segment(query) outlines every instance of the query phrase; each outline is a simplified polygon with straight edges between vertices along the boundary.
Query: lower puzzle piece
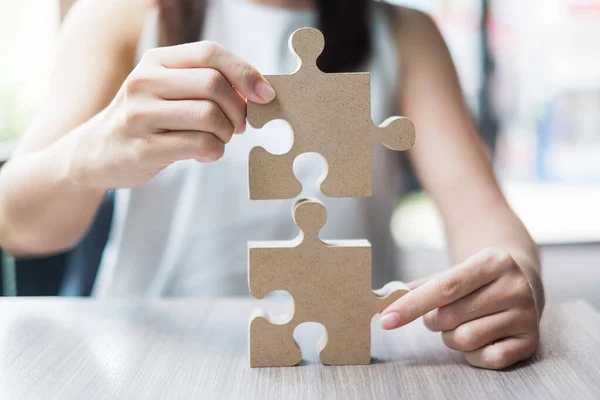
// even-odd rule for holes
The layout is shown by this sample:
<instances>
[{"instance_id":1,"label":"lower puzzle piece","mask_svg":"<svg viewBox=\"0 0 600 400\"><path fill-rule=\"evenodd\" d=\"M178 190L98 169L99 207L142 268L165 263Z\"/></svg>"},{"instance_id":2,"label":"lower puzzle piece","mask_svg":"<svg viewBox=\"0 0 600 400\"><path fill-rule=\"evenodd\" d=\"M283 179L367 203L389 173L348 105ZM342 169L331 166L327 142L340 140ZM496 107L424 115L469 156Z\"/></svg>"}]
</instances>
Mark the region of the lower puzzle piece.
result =
<instances>
[{"instance_id":1,"label":"lower puzzle piece","mask_svg":"<svg viewBox=\"0 0 600 400\"><path fill-rule=\"evenodd\" d=\"M301 361L301 352L293 337L294 329L303 322L318 322L326 328L326 334L318 346L321 361L328 365L354 365L370 363L370 329L372 317L409 291L401 282L392 282L376 293L371 290L371 246L367 240L351 240L322 242L317 235L326 222L326 211L322 204L315 200L300 200L294 206L294 218L302 232L295 240L278 242L250 242L249 255L249 281L250 293L259 299L276 290L284 290L290 293L294 300L293 314L286 323L271 323L263 313L254 313L250 323L250 367L294 366Z\"/></svg>"}]
</instances>

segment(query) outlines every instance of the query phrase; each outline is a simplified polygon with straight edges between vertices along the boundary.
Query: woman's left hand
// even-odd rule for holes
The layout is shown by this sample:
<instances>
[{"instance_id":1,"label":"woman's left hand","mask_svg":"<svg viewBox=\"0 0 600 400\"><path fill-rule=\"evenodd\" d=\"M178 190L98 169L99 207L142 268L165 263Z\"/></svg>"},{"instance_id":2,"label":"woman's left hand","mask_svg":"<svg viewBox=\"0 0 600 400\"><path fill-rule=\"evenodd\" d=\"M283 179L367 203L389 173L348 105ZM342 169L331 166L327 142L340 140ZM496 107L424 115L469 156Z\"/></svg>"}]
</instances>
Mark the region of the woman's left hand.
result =
<instances>
[{"instance_id":1,"label":"woman's left hand","mask_svg":"<svg viewBox=\"0 0 600 400\"><path fill-rule=\"evenodd\" d=\"M534 355L539 345L539 320L542 310L536 306L534 287L541 287L537 283L531 282L525 273L508 253L497 249L485 249L456 266L420 284L413 284L412 290L387 308L382 314L381 322L384 329L395 329L423 316L425 324L431 331L442 332L442 338L447 347L464 353L466 361L473 366L497 370L505 368ZM538 274L534 274L533 279L539 279Z\"/></svg>"}]
</instances>

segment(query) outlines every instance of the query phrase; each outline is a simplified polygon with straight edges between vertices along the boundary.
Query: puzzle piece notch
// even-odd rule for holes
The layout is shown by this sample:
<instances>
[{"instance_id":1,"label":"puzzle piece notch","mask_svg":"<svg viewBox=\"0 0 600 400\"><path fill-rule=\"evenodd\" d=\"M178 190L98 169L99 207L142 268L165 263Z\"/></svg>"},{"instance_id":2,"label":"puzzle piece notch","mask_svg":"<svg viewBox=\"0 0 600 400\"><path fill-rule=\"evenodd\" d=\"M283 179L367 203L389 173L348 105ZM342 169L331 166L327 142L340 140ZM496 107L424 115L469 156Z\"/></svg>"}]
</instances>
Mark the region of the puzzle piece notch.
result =
<instances>
[{"instance_id":1,"label":"puzzle piece notch","mask_svg":"<svg viewBox=\"0 0 600 400\"><path fill-rule=\"evenodd\" d=\"M301 231L302 237L301 235L302 240L298 247L302 246L307 247L314 247L318 248L326 244L319 239L319 233L325 225L327 218L326 210L322 203L317 200L305 199L301 199L295 203L293 210L293 217L294 221Z\"/></svg>"},{"instance_id":2,"label":"puzzle piece notch","mask_svg":"<svg viewBox=\"0 0 600 400\"><path fill-rule=\"evenodd\" d=\"M324 37L319 30L310 28L304 28L296 31L291 35L288 44L289 49L296 57L298 61L298 65L296 71L293 73L301 73L302 70L308 70L313 69L320 72L317 66L317 59L323 52L325 44Z\"/></svg>"},{"instance_id":3,"label":"puzzle piece notch","mask_svg":"<svg viewBox=\"0 0 600 400\"><path fill-rule=\"evenodd\" d=\"M409 119L401 117L388 118L382 125L376 126L371 119L370 90L370 78L368 73L325 73L316 68L316 60L322 49L324 41L321 33L317 29L305 28L295 32L290 39L293 53L301 60L298 69L292 75L276 75L266 76L276 92L276 97L271 103L262 105L248 102L248 121L254 128L262 128L267 122L277 119L286 120L291 126L294 136L292 148L289 152L281 155L273 155L261 147L252 148L249 158L249 197L254 200L294 198L301 193L301 186L293 172L293 163L298 155L315 151L325 158L329 171L320 185L322 193L329 197L369 197L372 193L372 148L378 142L393 150L404 151L412 147L415 139L414 126Z\"/></svg>"},{"instance_id":4,"label":"puzzle piece notch","mask_svg":"<svg viewBox=\"0 0 600 400\"><path fill-rule=\"evenodd\" d=\"M305 322L318 322L325 327L327 334L320 342L319 355L322 362L328 365L354 365L370 363L370 328L372 317L407 292L406 288L398 283L391 283L375 293L371 289L371 247L367 240L352 240L324 242L317 235L326 222L326 210L318 200L301 200L295 203L293 211L294 218L302 233L293 241L251 243L249 251L249 281L250 293L259 299L276 290L286 290L293 298L293 312L285 323L272 323L265 314L254 314L250 322L250 362L252 367L281 366L295 366L301 359L299 348L293 339L293 333L296 327Z\"/></svg>"}]
</instances>

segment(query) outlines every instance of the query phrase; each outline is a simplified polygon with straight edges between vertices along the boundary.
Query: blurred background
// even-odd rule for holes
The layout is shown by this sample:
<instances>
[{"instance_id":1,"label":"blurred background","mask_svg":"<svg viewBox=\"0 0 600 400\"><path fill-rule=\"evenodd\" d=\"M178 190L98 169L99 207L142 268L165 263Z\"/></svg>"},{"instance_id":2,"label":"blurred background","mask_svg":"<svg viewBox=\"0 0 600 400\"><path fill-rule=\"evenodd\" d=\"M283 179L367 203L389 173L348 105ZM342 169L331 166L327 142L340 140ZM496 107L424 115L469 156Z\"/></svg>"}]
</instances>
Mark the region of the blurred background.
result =
<instances>
[{"instance_id":1,"label":"blurred background","mask_svg":"<svg viewBox=\"0 0 600 400\"><path fill-rule=\"evenodd\" d=\"M465 97L479 125L481 133L492 155L497 173L509 202L541 246L544 263L544 279L549 300L583 297L600 309L600 0L423 0L393 2L420 9L432 15L443 33L458 69ZM35 111L46 82L55 49L61 18L74 0L0 0L0 162L7 159ZM414 181L409 183L410 194L400 199L391 227L402 255L398 278L410 280L449 266L441 222L432 203ZM1 291L5 295L52 295L65 292L63 276L69 262L78 253L68 253L40 260L15 261L3 254ZM72 294L88 294L86 289Z\"/></svg>"}]
</instances>

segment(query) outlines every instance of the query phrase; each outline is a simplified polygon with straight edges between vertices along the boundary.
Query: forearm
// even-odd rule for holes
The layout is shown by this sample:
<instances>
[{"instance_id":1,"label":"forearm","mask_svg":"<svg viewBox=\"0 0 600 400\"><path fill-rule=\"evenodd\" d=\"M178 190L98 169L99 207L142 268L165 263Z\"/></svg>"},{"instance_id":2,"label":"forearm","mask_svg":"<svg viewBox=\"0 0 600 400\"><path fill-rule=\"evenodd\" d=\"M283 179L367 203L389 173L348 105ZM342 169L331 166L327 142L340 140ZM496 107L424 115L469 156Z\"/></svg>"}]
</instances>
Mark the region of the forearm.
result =
<instances>
[{"instance_id":1,"label":"forearm","mask_svg":"<svg viewBox=\"0 0 600 400\"><path fill-rule=\"evenodd\" d=\"M499 197L478 206L465 203L465 207L458 210L449 218L446 224L447 235L453 262L459 262L485 248L499 248L510 254L515 261L527 276L532 286L540 314L545 304L544 292L541 280L541 264L538 248L522 223L506 203L503 198Z\"/></svg>"},{"instance_id":2,"label":"forearm","mask_svg":"<svg viewBox=\"0 0 600 400\"><path fill-rule=\"evenodd\" d=\"M105 192L97 188L92 188L79 182L73 167L72 156L78 148L81 137L86 134L85 130L89 128L89 124L84 124L42 150L18 155L15 159L8 162L0 171L0 247L6 251L17 256L27 256L57 252L72 246L79 240L89 226Z\"/></svg>"}]
</instances>

